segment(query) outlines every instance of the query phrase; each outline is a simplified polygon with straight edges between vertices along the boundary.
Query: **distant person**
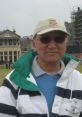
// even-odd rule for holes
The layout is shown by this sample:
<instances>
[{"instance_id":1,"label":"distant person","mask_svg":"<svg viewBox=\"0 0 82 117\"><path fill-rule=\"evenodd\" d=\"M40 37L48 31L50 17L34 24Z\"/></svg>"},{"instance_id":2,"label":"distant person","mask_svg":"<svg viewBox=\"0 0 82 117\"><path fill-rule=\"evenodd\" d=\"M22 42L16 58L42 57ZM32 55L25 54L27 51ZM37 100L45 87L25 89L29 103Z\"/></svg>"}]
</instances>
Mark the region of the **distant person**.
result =
<instances>
[{"instance_id":1,"label":"distant person","mask_svg":"<svg viewBox=\"0 0 82 117\"><path fill-rule=\"evenodd\" d=\"M6 62L5 67L6 65L6 69L10 69L11 67L11 63L10 62Z\"/></svg>"},{"instance_id":2,"label":"distant person","mask_svg":"<svg viewBox=\"0 0 82 117\"><path fill-rule=\"evenodd\" d=\"M9 60L9 70L11 67L11 62Z\"/></svg>"},{"instance_id":3,"label":"distant person","mask_svg":"<svg viewBox=\"0 0 82 117\"><path fill-rule=\"evenodd\" d=\"M5 63L6 69L8 69L8 63L7 62Z\"/></svg>"},{"instance_id":4,"label":"distant person","mask_svg":"<svg viewBox=\"0 0 82 117\"><path fill-rule=\"evenodd\" d=\"M0 89L0 117L82 117L81 112L82 114L82 74L78 71L74 69L79 65L80 61L80 60L66 53L66 48L68 39L68 35L69 35L64 25L65 24L60 23L57 19L51 18L40 21L35 28L32 42L33 46L33 50L31 50L24 55L22 56L14 63L12 72L9 73L6 77Z\"/></svg>"}]
</instances>

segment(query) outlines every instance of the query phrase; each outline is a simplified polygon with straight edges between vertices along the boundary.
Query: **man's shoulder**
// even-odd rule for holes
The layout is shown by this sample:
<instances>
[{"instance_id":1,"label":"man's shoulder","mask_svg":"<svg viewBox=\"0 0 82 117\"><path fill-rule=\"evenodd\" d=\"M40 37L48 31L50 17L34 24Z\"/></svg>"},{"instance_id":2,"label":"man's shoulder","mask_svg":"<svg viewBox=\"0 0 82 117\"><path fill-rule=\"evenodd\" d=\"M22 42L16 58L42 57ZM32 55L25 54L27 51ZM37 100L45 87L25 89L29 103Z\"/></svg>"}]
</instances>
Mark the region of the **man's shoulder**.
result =
<instances>
[{"instance_id":1,"label":"man's shoulder","mask_svg":"<svg viewBox=\"0 0 82 117\"><path fill-rule=\"evenodd\" d=\"M76 89L82 90L82 72L81 74L78 70L74 70L72 74L71 73L71 77L73 85L75 88Z\"/></svg>"},{"instance_id":2,"label":"man's shoulder","mask_svg":"<svg viewBox=\"0 0 82 117\"><path fill-rule=\"evenodd\" d=\"M82 73L79 71L75 69L73 72L73 75L82 79Z\"/></svg>"}]
</instances>

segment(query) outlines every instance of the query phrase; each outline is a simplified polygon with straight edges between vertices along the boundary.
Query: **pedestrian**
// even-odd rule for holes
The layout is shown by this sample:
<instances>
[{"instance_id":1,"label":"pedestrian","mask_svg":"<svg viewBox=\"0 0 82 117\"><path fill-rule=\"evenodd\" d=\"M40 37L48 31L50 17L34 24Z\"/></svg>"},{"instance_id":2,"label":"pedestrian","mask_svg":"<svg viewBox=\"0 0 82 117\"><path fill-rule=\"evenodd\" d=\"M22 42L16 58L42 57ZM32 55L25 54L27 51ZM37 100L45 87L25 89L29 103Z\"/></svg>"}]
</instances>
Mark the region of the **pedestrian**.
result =
<instances>
[{"instance_id":1,"label":"pedestrian","mask_svg":"<svg viewBox=\"0 0 82 117\"><path fill-rule=\"evenodd\" d=\"M82 74L78 71L76 69L80 62L80 59L77 58L66 53L65 54L66 50L68 38L69 33L67 31L64 25L64 22L63 24L58 21L58 20L53 18L49 18L41 21L37 24L34 30L32 42L33 46L33 49L26 53L22 56L15 62L13 66L13 70L7 75L1 87L0 88L0 117L81 117L82 109Z\"/></svg>"}]
</instances>

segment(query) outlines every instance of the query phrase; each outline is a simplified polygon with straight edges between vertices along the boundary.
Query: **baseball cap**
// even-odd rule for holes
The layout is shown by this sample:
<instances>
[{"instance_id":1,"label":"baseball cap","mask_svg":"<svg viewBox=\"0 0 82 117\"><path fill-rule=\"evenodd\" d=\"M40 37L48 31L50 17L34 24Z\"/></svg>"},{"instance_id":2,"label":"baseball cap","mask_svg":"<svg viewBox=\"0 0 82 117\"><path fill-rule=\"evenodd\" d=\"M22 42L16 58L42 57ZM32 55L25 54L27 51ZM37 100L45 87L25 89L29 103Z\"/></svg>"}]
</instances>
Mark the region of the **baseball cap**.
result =
<instances>
[{"instance_id":1,"label":"baseball cap","mask_svg":"<svg viewBox=\"0 0 82 117\"><path fill-rule=\"evenodd\" d=\"M53 18L49 18L41 21L39 21L34 30L34 37L37 33L37 35L41 35L52 31L61 31L67 34L68 35L70 34L68 33L64 24L65 23L61 23L60 21Z\"/></svg>"}]
</instances>

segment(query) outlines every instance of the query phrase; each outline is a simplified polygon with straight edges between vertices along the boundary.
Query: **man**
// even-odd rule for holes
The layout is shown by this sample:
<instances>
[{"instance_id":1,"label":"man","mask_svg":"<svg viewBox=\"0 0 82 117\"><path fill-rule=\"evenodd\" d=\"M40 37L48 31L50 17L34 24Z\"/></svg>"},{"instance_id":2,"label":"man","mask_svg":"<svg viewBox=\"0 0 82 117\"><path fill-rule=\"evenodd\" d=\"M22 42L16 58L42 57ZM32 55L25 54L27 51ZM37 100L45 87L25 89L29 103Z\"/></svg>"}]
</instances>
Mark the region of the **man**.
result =
<instances>
[{"instance_id":1,"label":"man","mask_svg":"<svg viewBox=\"0 0 82 117\"><path fill-rule=\"evenodd\" d=\"M35 28L32 42L33 46L33 50L32 50L28 52L20 58L19 59L13 66L14 70L6 76L6 78L3 83L2 87L0 89L0 117L81 117L82 107L82 74L74 69L79 65L80 61L79 59L69 55L65 53L66 49L68 33L66 30L65 26L55 19L54 18L50 18L39 22Z\"/></svg>"}]
</instances>

